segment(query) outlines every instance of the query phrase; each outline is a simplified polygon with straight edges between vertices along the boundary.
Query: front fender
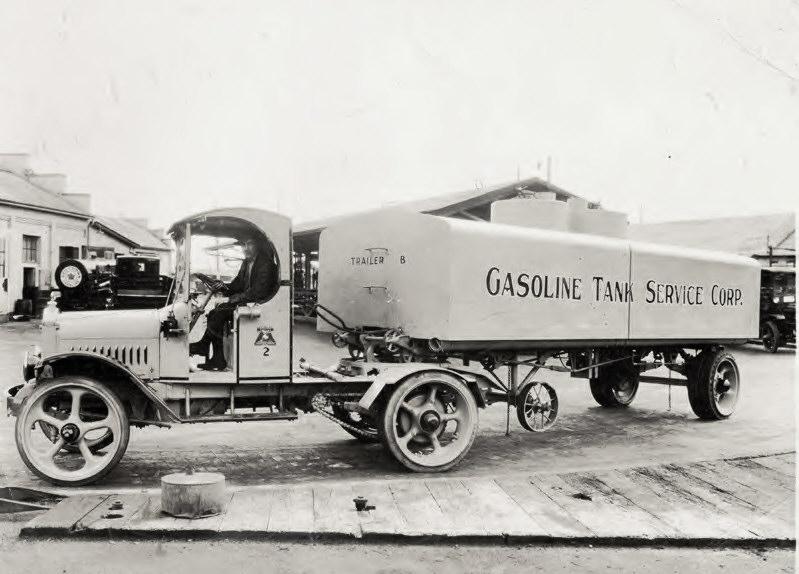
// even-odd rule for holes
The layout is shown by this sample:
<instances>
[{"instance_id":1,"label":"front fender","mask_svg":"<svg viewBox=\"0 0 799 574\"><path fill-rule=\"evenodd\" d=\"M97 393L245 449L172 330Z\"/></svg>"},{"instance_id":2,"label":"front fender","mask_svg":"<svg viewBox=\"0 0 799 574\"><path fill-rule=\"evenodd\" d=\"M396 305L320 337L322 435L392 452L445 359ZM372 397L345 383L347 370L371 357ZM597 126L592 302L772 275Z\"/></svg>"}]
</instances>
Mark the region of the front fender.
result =
<instances>
[{"instance_id":1,"label":"front fender","mask_svg":"<svg viewBox=\"0 0 799 574\"><path fill-rule=\"evenodd\" d=\"M180 418L171 410L149 385L124 364L110 357L96 353L85 351L70 351L49 356L43 359L36 368L37 381L46 380L46 377L58 372L58 367L69 361L77 360L77 366L70 369L72 374L85 374L80 371L88 368L94 364L99 364L112 369L121 376L130 380L135 386L148 400L165 413L175 422L180 422Z\"/></svg>"},{"instance_id":2,"label":"front fender","mask_svg":"<svg viewBox=\"0 0 799 574\"><path fill-rule=\"evenodd\" d=\"M413 375L422 372L440 372L449 374L462 381L472 391L479 406L486 407L486 400L477 383L477 378L466 373L455 371L441 365L418 363L377 363L372 367L378 371L372 383L358 403L359 408L365 410L370 409L374 402L383 391L385 387L398 384Z\"/></svg>"},{"instance_id":3,"label":"front fender","mask_svg":"<svg viewBox=\"0 0 799 574\"><path fill-rule=\"evenodd\" d=\"M12 417L17 417L22 406L25 401L32 392L36 384L36 379L32 379L25 383L12 386L6 389L6 398L7 416Z\"/></svg>"}]
</instances>

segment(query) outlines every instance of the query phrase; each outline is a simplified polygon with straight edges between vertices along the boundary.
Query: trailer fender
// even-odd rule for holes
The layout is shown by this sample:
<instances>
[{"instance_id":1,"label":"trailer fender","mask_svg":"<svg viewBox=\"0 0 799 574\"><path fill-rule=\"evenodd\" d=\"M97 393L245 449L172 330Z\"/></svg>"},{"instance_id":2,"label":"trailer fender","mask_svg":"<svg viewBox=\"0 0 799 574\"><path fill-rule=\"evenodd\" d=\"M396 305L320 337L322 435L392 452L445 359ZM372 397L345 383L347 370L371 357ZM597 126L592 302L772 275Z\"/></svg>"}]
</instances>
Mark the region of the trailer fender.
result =
<instances>
[{"instance_id":1,"label":"trailer fender","mask_svg":"<svg viewBox=\"0 0 799 574\"><path fill-rule=\"evenodd\" d=\"M135 392L141 395L159 411L165 413L168 418L175 422L180 422L180 418L172 411L146 382L140 378L124 364L112 358L95 353L83 351L71 351L45 357L35 368L37 383L62 374L91 376L92 372L98 369L112 373L120 379L129 381L132 385ZM100 384L106 382L101 380Z\"/></svg>"},{"instance_id":2,"label":"trailer fender","mask_svg":"<svg viewBox=\"0 0 799 574\"><path fill-rule=\"evenodd\" d=\"M412 363L408 364L402 363L384 363L374 368L377 372L373 382L358 402L359 410L368 411L375 401L379 397L386 387L399 384L410 376L422 372L438 372L450 374L463 382L472 392L479 407L485 407L487 403L483 392L479 386L476 377L440 366L420 363Z\"/></svg>"}]
</instances>

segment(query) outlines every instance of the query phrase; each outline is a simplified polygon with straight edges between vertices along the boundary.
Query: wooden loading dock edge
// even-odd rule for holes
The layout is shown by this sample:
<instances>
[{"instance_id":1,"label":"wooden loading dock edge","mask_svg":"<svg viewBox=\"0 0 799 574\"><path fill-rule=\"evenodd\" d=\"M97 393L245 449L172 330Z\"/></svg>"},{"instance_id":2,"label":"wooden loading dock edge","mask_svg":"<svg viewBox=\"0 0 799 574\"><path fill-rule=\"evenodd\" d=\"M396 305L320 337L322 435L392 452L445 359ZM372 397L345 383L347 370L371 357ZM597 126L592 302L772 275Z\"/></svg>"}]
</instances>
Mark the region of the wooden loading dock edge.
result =
<instances>
[{"instance_id":1,"label":"wooden loading dock edge","mask_svg":"<svg viewBox=\"0 0 799 574\"><path fill-rule=\"evenodd\" d=\"M231 492L225 514L201 519L178 519L161 514L159 496L145 493L73 496L30 521L21 529L21 536L152 538L206 537L315 540L328 539L378 541L402 540L499 543L532 542L585 543L600 545L635 545L792 547L795 543L794 492L795 452L755 457L584 472L558 473L496 478L444 478L314 484L268 487ZM353 500L357 495L367 498L373 510L355 511Z\"/></svg>"}]
</instances>

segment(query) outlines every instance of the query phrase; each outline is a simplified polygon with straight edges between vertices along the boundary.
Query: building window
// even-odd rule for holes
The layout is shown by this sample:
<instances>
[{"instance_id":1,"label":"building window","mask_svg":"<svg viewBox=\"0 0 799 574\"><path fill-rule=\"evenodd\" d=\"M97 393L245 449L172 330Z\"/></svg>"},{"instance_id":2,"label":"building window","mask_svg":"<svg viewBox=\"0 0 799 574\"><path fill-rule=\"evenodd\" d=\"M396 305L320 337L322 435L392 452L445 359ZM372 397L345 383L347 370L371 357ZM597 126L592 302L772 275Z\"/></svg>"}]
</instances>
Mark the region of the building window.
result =
<instances>
[{"instance_id":1,"label":"building window","mask_svg":"<svg viewBox=\"0 0 799 574\"><path fill-rule=\"evenodd\" d=\"M59 262L62 262L68 259L79 259L79 248L71 246L59 246Z\"/></svg>"},{"instance_id":2,"label":"building window","mask_svg":"<svg viewBox=\"0 0 799 574\"><path fill-rule=\"evenodd\" d=\"M23 235L23 263L39 264L39 246L40 238L36 236Z\"/></svg>"}]
</instances>

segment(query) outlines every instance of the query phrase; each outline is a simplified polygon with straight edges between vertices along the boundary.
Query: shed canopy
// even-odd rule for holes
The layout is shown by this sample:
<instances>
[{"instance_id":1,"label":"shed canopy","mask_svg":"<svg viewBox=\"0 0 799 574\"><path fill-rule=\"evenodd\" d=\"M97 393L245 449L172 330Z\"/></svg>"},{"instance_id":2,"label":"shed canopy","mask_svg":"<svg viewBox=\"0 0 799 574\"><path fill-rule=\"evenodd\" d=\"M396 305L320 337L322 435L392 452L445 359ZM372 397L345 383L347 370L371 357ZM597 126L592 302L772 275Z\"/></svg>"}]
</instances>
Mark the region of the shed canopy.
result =
<instances>
[{"instance_id":1,"label":"shed canopy","mask_svg":"<svg viewBox=\"0 0 799 574\"><path fill-rule=\"evenodd\" d=\"M773 248L773 255L795 254L795 215L791 213L771 214L696 220L690 220L634 225L630 225L630 238L637 240L728 252L748 256L768 256L769 246Z\"/></svg>"},{"instance_id":2,"label":"shed canopy","mask_svg":"<svg viewBox=\"0 0 799 574\"><path fill-rule=\"evenodd\" d=\"M534 177L486 188L478 188L411 201L393 203L362 212L364 214L389 208L463 219L489 221L491 204L495 201L515 197L523 193L553 192L559 200L565 200L576 195L537 177ZM322 230L330 225L353 215L349 214L301 223L294 226L295 251L307 252L318 248L318 237Z\"/></svg>"}]
</instances>

